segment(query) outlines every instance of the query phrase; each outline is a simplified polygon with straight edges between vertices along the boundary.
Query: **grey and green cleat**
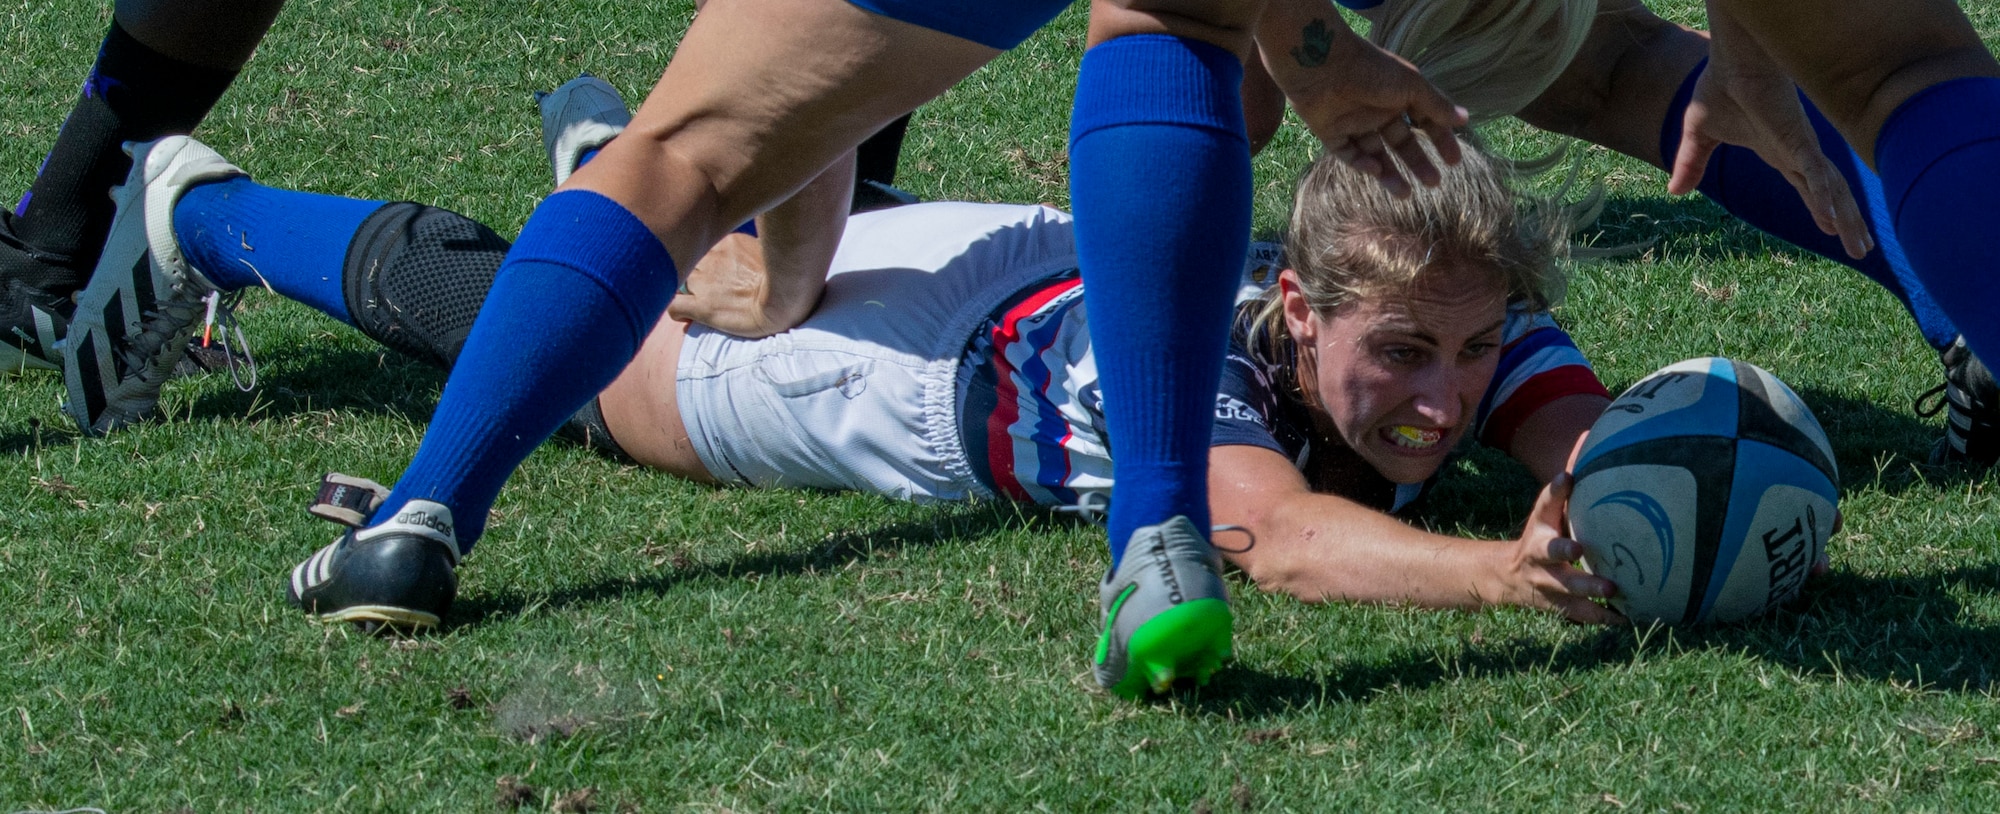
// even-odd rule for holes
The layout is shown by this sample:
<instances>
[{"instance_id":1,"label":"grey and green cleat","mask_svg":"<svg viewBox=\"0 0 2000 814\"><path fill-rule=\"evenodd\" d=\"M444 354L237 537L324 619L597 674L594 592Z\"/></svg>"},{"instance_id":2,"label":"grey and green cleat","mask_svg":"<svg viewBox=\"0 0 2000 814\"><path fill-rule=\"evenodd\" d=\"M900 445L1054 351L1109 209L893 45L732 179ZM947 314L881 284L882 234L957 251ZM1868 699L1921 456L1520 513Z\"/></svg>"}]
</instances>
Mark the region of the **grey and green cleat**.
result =
<instances>
[{"instance_id":1,"label":"grey and green cleat","mask_svg":"<svg viewBox=\"0 0 2000 814\"><path fill-rule=\"evenodd\" d=\"M1121 697L1138 698L1148 690L1163 693L1180 677L1204 684L1231 654L1232 615L1221 575L1222 561L1212 545L1185 516L1177 516L1157 525L1142 527L1134 533L1118 566L1100 586L1104 627L1093 658L1098 684Z\"/></svg>"},{"instance_id":2,"label":"grey and green cleat","mask_svg":"<svg viewBox=\"0 0 2000 814\"><path fill-rule=\"evenodd\" d=\"M542 133L545 151L549 155L556 185L560 186L579 168L586 153L602 148L626 128L632 117L623 99L615 88L603 80L586 73L550 92L534 94L542 116Z\"/></svg>"}]
</instances>

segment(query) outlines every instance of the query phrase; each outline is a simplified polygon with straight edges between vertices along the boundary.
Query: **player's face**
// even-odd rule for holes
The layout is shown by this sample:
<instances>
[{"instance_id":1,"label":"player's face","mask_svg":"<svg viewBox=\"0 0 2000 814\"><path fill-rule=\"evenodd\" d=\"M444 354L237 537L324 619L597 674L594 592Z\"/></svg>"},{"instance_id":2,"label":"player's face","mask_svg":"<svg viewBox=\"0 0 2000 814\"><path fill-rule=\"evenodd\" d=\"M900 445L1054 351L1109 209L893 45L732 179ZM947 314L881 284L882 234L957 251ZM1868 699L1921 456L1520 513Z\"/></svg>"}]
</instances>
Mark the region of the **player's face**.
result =
<instances>
[{"instance_id":1,"label":"player's face","mask_svg":"<svg viewBox=\"0 0 2000 814\"><path fill-rule=\"evenodd\" d=\"M1495 276L1474 268L1435 269L1408 295L1364 297L1344 305L1325 318L1307 308L1287 308L1287 316L1300 347L1301 381L1315 388L1325 413L1317 416L1321 430L1344 443L1389 480L1399 483L1419 483L1432 476L1467 430L1498 362L1506 304L1505 290Z\"/></svg>"}]
</instances>

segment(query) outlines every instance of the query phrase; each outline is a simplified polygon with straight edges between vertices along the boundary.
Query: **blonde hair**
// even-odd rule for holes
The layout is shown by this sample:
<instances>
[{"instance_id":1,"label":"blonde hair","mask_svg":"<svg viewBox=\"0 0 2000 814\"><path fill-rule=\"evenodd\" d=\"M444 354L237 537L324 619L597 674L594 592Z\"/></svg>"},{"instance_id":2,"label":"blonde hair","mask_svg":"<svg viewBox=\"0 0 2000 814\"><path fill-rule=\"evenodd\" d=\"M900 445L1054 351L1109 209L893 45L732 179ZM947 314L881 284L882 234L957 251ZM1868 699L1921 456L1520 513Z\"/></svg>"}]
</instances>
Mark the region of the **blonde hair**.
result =
<instances>
[{"instance_id":1,"label":"blonde hair","mask_svg":"<svg viewBox=\"0 0 2000 814\"><path fill-rule=\"evenodd\" d=\"M1296 273L1302 294L1313 311L1327 318L1341 305L1369 296L1401 296L1442 269L1484 269L1503 285L1509 300L1543 310L1559 302L1566 282L1561 263L1569 251L1566 237L1576 222L1574 210L1511 190L1511 164L1491 158L1468 134L1457 137L1463 160L1455 166L1444 165L1426 139L1418 139L1440 169L1441 181L1435 188L1416 184L1410 198L1396 199L1376 179L1324 154L1307 169L1298 182L1285 245L1285 265ZM1271 287L1260 305L1247 312L1250 346L1267 358L1284 359L1293 347L1277 286Z\"/></svg>"},{"instance_id":2,"label":"blonde hair","mask_svg":"<svg viewBox=\"0 0 2000 814\"><path fill-rule=\"evenodd\" d=\"M1564 70L1585 41L1598 8L1598 0L1387 0L1367 37L1376 45L1408 60L1447 97L1470 111L1474 123L1515 114L1544 92Z\"/></svg>"}]
</instances>

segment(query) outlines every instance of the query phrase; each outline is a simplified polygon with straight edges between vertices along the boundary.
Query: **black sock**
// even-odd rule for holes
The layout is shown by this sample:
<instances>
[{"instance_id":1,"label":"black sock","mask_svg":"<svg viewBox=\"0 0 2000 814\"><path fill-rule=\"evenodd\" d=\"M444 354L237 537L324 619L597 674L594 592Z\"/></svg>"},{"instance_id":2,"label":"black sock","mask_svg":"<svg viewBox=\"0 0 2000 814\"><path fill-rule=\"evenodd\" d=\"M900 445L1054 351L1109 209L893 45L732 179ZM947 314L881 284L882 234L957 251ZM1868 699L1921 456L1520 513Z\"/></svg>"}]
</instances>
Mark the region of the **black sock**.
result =
<instances>
[{"instance_id":1,"label":"black sock","mask_svg":"<svg viewBox=\"0 0 2000 814\"><path fill-rule=\"evenodd\" d=\"M114 210L107 191L126 177L131 163L120 147L125 141L143 141L189 131L204 118L237 73L195 65L163 56L130 36L114 19L77 104L63 126L39 174L6 225L16 243L41 264L61 266L76 276L75 285L80 287L102 247ZM62 284L62 269L42 271L49 283Z\"/></svg>"},{"instance_id":2,"label":"black sock","mask_svg":"<svg viewBox=\"0 0 2000 814\"><path fill-rule=\"evenodd\" d=\"M856 182L858 186L871 180L887 186L893 186L897 170L901 149L911 114L906 114L884 127L856 148Z\"/></svg>"}]
</instances>

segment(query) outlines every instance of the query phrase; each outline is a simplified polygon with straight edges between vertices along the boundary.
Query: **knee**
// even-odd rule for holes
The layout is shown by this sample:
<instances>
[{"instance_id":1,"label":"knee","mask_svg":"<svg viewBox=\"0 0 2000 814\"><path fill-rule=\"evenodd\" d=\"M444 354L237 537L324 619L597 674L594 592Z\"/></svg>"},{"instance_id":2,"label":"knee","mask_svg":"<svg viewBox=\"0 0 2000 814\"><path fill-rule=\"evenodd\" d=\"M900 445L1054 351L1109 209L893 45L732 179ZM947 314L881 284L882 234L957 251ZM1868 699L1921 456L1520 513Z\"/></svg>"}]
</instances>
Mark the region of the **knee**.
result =
<instances>
[{"instance_id":1,"label":"knee","mask_svg":"<svg viewBox=\"0 0 2000 814\"><path fill-rule=\"evenodd\" d=\"M1259 152L1273 140L1282 123L1287 102L1278 87L1263 70L1259 61L1252 58L1246 65L1245 76L1241 94L1247 137L1252 154Z\"/></svg>"},{"instance_id":2,"label":"knee","mask_svg":"<svg viewBox=\"0 0 2000 814\"><path fill-rule=\"evenodd\" d=\"M1165 34L1208 42L1241 55L1249 53L1257 20L1265 3L1254 0L1092 0L1089 39L1092 45L1116 37L1137 34Z\"/></svg>"}]
</instances>

